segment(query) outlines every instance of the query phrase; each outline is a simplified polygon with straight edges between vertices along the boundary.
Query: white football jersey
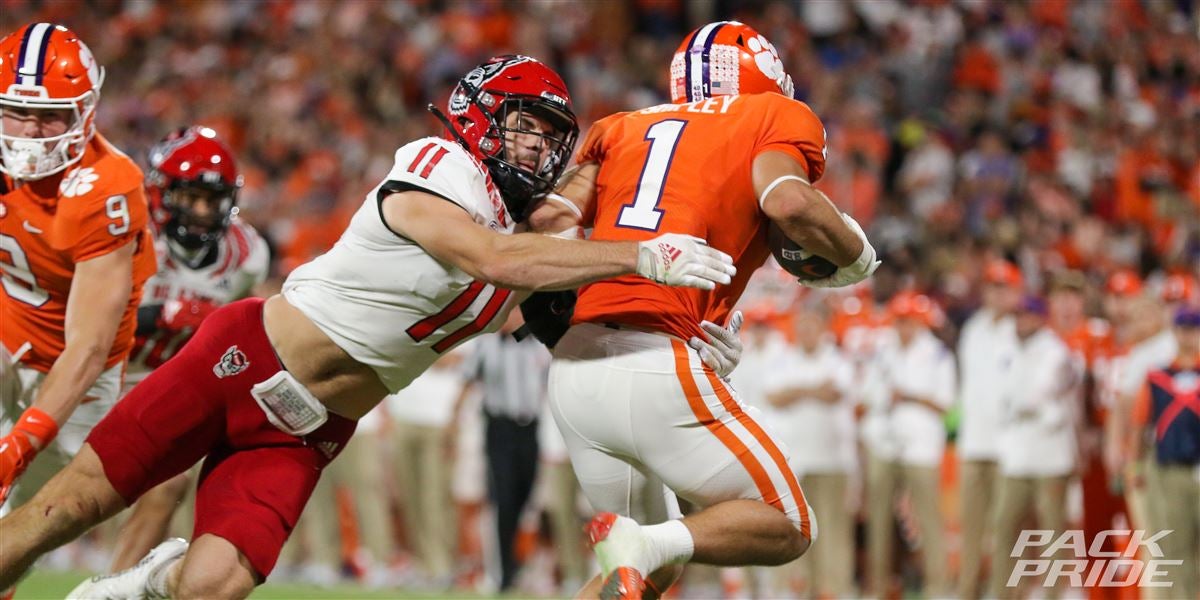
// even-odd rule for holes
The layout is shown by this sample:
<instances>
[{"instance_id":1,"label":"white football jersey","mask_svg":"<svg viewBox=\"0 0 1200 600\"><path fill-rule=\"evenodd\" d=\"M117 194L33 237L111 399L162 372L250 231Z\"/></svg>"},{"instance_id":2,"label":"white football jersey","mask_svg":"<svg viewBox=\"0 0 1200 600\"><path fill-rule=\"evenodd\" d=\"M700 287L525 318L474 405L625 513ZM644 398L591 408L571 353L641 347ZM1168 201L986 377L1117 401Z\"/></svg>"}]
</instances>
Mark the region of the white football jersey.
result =
<instances>
[{"instance_id":1,"label":"white football jersey","mask_svg":"<svg viewBox=\"0 0 1200 600\"><path fill-rule=\"evenodd\" d=\"M173 259L170 254L166 240L159 235L155 242L159 270L145 283L140 305L160 305L172 300L197 298L221 305L249 296L254 286L266 279L270 258L268 246L251 225L235 217L218 243L216 260L207 266L194 269ZM138 336L129 357L124 388L128 390L179 350L195 331L188 330L174 332L159 330L147 336Z\"/></svg>"},{"instance_id":2,"label":"white football jersey","mask_svg":"<svg viewBox=\"0 0 1200 600\"><path fill-rule=\"evenodd\" d=\"M381 214L380 199L390 194L410 190L425 191L460 206L479 224L504 234L512 233L514 225L486 169L457 143L432 137L414 141L396 150L394 167L385 180L370 192L333 249L293 271L282 287L286 298L354 359L373 368L392 394L404 388L442 354L475 335L496 330L518 301L518 294L477 281L451 264L440 262L415 243L388 229Z\"/></svg>"}]
</instances>

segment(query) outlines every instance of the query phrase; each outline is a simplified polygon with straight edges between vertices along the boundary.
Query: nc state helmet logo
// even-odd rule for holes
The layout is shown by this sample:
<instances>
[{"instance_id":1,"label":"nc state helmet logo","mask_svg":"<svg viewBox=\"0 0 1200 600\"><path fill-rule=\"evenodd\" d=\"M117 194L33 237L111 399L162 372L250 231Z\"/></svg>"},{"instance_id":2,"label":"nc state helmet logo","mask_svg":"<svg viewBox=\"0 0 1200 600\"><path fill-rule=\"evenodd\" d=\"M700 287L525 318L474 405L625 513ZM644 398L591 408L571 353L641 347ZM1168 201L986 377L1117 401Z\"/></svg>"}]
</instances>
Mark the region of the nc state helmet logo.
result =
<instances>
[{"instance_id":1,"label":"nc state helmet logo","mask_svg":"<svg viewBox=\"0 0 1200 600\"><path fill-rule=\"evenodd\" d=\"M470 101L470 95L496 76L505 69L510 66L533 60L529 57L517 55L510 59L481 65L477 67L464 76L452 95L449 104L449 112L454 115L461 115L469 109Z\"/></svg>"},{"instance_id":2,"label":"nc state helmet logo","mask_svg":"<svg viewBox=\"0 0 1200 600\"><path fill-rule=\"evenodd\" d=\"M214 374L219 378L223 378L239 374L247 368L250 363L246 355L235 345L228 348L217 363L213 367Z\"/></svg>"}]
</instances>

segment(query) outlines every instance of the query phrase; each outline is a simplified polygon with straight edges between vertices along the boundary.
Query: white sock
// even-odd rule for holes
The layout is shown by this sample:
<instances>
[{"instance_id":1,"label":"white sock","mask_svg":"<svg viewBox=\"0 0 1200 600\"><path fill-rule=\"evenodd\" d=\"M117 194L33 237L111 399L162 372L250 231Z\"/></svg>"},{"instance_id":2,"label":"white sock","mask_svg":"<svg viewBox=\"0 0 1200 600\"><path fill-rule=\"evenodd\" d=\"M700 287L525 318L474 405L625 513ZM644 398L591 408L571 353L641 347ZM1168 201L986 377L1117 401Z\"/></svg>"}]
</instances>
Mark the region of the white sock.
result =
<instances>
[{"instance_id":1,"label":"white sock","mask_svg":"<svg viewBox=\"0 0 1200 600\"><path fill-rule=\"evenodd\" d=\"M654 563L652 570L664 565L684 563L691 559L694 551L694 543L691 533L681 520L671 520L655 525L642 526L642 532L645 537L647 549Z\"/></svg>"}]
</instances>

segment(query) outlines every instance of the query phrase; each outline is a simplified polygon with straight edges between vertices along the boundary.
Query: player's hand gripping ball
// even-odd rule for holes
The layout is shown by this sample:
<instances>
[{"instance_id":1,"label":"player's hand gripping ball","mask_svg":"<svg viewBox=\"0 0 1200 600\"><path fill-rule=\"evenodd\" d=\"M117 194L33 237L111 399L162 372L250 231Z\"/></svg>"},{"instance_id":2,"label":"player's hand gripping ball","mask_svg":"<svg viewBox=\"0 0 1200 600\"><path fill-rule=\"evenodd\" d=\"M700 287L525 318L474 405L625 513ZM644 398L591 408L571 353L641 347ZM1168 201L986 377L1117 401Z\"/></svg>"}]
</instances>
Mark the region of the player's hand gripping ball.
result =
<instances>
[{"instance_id":1,"label":"player's hand gripping ball","mask_svg":"<svg viewBox=\"0 0 1200 600\"><path fill-rule=\"evenodd\" d=\"M767 238L767 243L775 259L782 268L802 281L821 279L831 276L837 269L836 265L827 259L809 252L793 241L789 239L777 225L772 223L768 225Z\"/></svg>"}]
</instances>

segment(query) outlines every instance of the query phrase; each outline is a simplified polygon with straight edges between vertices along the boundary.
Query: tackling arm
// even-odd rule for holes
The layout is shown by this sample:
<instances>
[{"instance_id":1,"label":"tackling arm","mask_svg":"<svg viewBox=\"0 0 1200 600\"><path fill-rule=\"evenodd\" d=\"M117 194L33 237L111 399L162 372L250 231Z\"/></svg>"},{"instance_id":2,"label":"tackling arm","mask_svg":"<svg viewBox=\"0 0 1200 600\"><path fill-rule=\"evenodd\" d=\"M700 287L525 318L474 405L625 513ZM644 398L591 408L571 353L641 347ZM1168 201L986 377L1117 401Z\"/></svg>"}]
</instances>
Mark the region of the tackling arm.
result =
<instances>
[{"instance_id":1,"label":"tackling arm","mask_svg":"<svg viewBox=\"0 0 1200 600\"><path fill-rule=\"evenodd\" d=\"M450 202L424 192L408 191L391 194L381 204L386 225L394 232L415 242L436 258L449 263L478 279L497 286L520 291L537 291L571 289L590 282L635 273L662 283L711 289L717 284L728 284L735 271L730 257L705 245L702 240L676 234L667 234L646 242L593 242L561 239L534 233L504 235L476 224L468 214Z\"/></svg>"},{"instance_id":2,"label":"tackling arm","mask_svg":"<svg viewBox=\"0 0 1200 600\"><path fill-rule=\"evenodd\" d=\"M554 234L565 232L577 227L589 227L594 216L595 183L599 168L598 163L586 163L573 168L563 175L555 192L539 203L531 213L528 222L530 230L537 233Z\"/></svg>"}]
</instances>

